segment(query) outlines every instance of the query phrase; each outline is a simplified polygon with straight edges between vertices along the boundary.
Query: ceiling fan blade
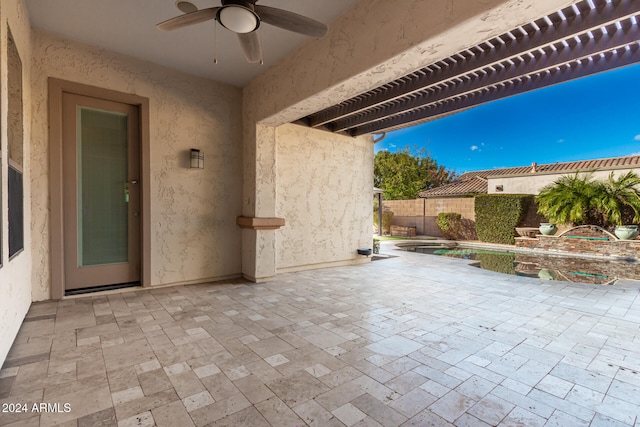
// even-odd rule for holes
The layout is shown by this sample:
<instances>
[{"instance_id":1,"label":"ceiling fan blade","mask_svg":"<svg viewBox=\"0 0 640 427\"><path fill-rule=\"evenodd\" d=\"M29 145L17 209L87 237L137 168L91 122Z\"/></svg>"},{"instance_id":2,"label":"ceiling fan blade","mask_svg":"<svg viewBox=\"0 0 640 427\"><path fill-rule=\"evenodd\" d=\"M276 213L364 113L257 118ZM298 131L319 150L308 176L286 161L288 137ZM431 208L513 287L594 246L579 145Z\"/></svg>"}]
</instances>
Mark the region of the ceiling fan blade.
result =
<instances>
[{"instance_id":1,"label":"ceiling fan blade","mask_svg":"<svg viewBox=\"0 0 640 427\"><path fill-rule=\"evenodd\" d=\"M215 19L219 6L210 8L199 10L172 18L156 25L157 28L166 31L170 31L210 20Z\"/></svg>"},{"instance_id":2,"label":"ceiling fan blade","mask_svg":"<svg viewBox=\"0 0 640 427\"><path fill-rule=\"evenodd\" d=\"M310 18L288 11L272 7L255 5L255 12L259 15L260 19L266 23L291 31L318 38L323 37L327 32L327 26Z\"/></svg>"},{"instance_id":3,"label":"ceiling fan blade","mask_svg":"<svg viewBox=\"0 0 640 427\"><path fill-rule=\"evenodd\" d=\"M197 6L190 2L185 0L178 0L176 3L176 7L181 11L184 13L189 13L194 12L198 10Z\"/></svg>"},{"instance_id":4,"label":"ceiling fan blade","mask_svg":"<svg viewBox=\"0 0 640 427\"><path fill-rule=\"evenodd\" d=\"M237 36L243 50L246 58L249 63L256 63L261 62L262 58L262 54L260 42L257 32L255 31L248 33L238 33Z\"/></svg>"}]
</instances>

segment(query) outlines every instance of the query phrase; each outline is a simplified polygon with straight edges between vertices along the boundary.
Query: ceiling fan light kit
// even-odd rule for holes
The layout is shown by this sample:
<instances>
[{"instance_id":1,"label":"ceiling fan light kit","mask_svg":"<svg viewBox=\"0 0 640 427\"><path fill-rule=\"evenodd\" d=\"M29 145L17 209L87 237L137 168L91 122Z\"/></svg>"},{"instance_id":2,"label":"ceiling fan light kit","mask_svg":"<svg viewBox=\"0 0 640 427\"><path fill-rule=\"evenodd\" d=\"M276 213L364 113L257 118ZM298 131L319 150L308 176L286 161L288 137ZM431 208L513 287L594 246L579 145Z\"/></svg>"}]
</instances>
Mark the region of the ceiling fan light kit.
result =
<instances>
[{"instance_id":1,"label":"ceiling fan light kit","mask_svg":"<svg viewBox=\"0 0 640 427\"><path fill-rule=\"evenodd\" d=\"M309 36L320 38L326 34L327 26L322 23L301 15L281 9L265 6L256 5L258 0L221 0L221 6L199 9L193 4L183 0L177 0L176 5L184 14L178 16L162 22L156 25L158 29L169 31L212 20L218 21L225 28L237 34L239 42L244 52L247 61L251 63L262 63L262 54L260 40L256 32L262 22L290 31Z\"/></svg>"},{"instance_id":2,"label":"ceiling fan light kit","mask_svg":"<svg viewBox=\"0 0 640 427\"><path fill-rule=\"evenodd\" d=\"M219 9L217 19L220 24L231 31L240 34L245 34L254 31L259 27L260 23L259 17L251 10L245 7L237 5L229 5Z\"/></svg>"}]
</instances>

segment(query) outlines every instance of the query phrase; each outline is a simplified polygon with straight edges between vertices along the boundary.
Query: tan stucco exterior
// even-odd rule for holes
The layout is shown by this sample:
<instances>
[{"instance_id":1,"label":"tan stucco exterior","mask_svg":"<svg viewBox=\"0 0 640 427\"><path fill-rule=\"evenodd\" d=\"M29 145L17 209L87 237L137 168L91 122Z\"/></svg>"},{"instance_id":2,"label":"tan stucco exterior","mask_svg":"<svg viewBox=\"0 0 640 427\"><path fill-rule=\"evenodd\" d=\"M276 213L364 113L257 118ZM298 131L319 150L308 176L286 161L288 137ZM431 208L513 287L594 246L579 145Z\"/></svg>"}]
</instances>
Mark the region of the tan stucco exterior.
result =
<instances>
[{"instance_id":1,"label":"tan stucco exterior","mask_svg":"<svg viewBox=\"0 0 640 427\"><path fill-rule=\"evenodd\" d=\"M295 125L283 125L277 129L276 166L276 213L287 220L286 226L276 232L277 261L277 272L314 266L325 266L369 260L356 254L356 248L371 247L371 183L373 179L373 156L372 143L367 136L355 139L338 135L328 135L324 132ZM322 182L322 187L316 184Z\"/></svg>"},{"instance_id":2,"label":"tan stucco exterior","mask_svg":"<svg viewBox=\"0 0 640 427\"><path fill-rule=\"evenodd\" d=\"M0 138L2 142L1 149L1 209L0 219L2 226L2 256L0 272L0 365L6 356L32 300L32 247L31 243L33 234L29 222L31 215L31 207L29 203L32 187L28 184L32 176L33 166L30 157L33 148L29 142L31 138L31 106L28 101L31 97L30 78L31 40L32 36L26 10L23 3L9 0L0 0L0 38L1 50L0 65L1 129ZM25 249L9 260L8 231L8 190L7 186L8 174L8 119L7 115L8 101L7 79L8 75L7 46L8 28L10 28L22 65L24 134L23 155L24 187Z\"/></svg>"},{"instance_id":3,"label":"tan stucco exterior","mask_svg":"<svg viewBox=\"0 0 640 427\"><path fill-rule=\"evenodd\" d=\"M576 172L566 172L562 173L540 173L514 176L488 177L488 194L528 194L537 195L543 187L552 184L562 176L572 175ZM637 169L620 168L612 170L611 169L580 172L580 175L589 174L596 180L604 180L608 178L613 171L615 177L625 174L631 171L638 173ZM502 191L495 191L500 186L502 186Z\"/></svg>"},{"instance_id":4,"label":"tan stucco exterior","mask_svg":"<svg viewBox=\"0 0 640 427\"><path fill-rule=\"evenodd\" d=\"M363 262L355 248L371 245L371 193L373 144L368 136L355 139L302 128L287 123L394 79L444 57L572 3L568 0L546 0L531 2L520 0L409 0L403 1L363 0L333 23L326 38L309 42L267 70L242 90L31 29L28 15L22 0L0 0L2 151L2 266L0 270L0 363L4 359L31 302L48 299L51 294L50 199L47 82L52 77L144 97L149 100L150 158L149 184L151 286L205 282L239 275L254 280L265 280L281 271ZM25 188L25 250L9 261L7 231L7 23L12 31L22 61ZM240 229L236 224L237 215L252 218L284 218L285 226L279 230ZM206 155L204 171L187 169L186 152L190 148L200 148Z\"/></svg>"},{"instance_id":5,"label":"tan stucco exterior","mask_svg":"<svg viewBox=\"0 0 640 427\"><path fill-rule=\"evenodd\" d=\"M141 96L148 98L150 107L150 158L151 286L202 282L240 275L240 232L234 223L240 208L241 180L240 170L241 158L241 92L236 88L192 76L40 32L33 32L33 148L33 162L39 166L33 176L33 227L43 231L34 236L34 300L49 299L50 281L48 190L49 185L47 116L47 83L49 76ZM188 169L188 149L200 148L205 154L206 169L201 170Z\"/></svg>"}]
</instances>

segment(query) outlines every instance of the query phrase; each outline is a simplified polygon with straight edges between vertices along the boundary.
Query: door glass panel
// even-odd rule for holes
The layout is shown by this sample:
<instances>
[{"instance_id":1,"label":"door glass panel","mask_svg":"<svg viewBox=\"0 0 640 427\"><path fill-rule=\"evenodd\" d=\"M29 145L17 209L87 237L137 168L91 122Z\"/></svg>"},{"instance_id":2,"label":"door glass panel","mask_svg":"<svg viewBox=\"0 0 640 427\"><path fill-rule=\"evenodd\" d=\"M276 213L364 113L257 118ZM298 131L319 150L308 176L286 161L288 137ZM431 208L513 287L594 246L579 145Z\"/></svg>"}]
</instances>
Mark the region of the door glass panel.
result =
<instances>
[{"instance_id":1,"label":"door glass panel","mask_svg":"<svg viewBox=\"0 0 640 427\"><path fill-rule=\"evenodd\" d=\"M127 115L113 112L78 106L77 110L78 160L78 262L80 267L128 262L128 200Z\"/></svg>"}]
</instances>

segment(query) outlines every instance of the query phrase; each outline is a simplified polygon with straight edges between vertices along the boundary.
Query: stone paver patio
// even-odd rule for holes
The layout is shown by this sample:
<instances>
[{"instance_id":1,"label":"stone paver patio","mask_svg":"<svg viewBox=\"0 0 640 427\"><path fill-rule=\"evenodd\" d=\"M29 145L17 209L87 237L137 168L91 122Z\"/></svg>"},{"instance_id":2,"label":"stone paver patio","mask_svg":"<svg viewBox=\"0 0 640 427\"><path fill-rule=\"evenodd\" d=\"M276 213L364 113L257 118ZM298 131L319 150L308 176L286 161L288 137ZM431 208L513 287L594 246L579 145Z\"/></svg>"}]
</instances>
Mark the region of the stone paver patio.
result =
<instances>
[{"instance_id":1,"label":"stone paver patio","mask_svg":"<svg viewBox=\"0 0 640 427\"><path fill-rule=\"evenodd\" d=\"M399 257L360 266L323 269L282 275L265 285L236 282L99 295L34 304L0 373L0 425L239 426L495 426L640 426L640 302L637 282L608 287L548 282L483 271L453 260L405 252ZM28 405L25 412L15 412L17 403ZM33 403L49 403L36 412Z\"/></svg>"}]
</instances>

